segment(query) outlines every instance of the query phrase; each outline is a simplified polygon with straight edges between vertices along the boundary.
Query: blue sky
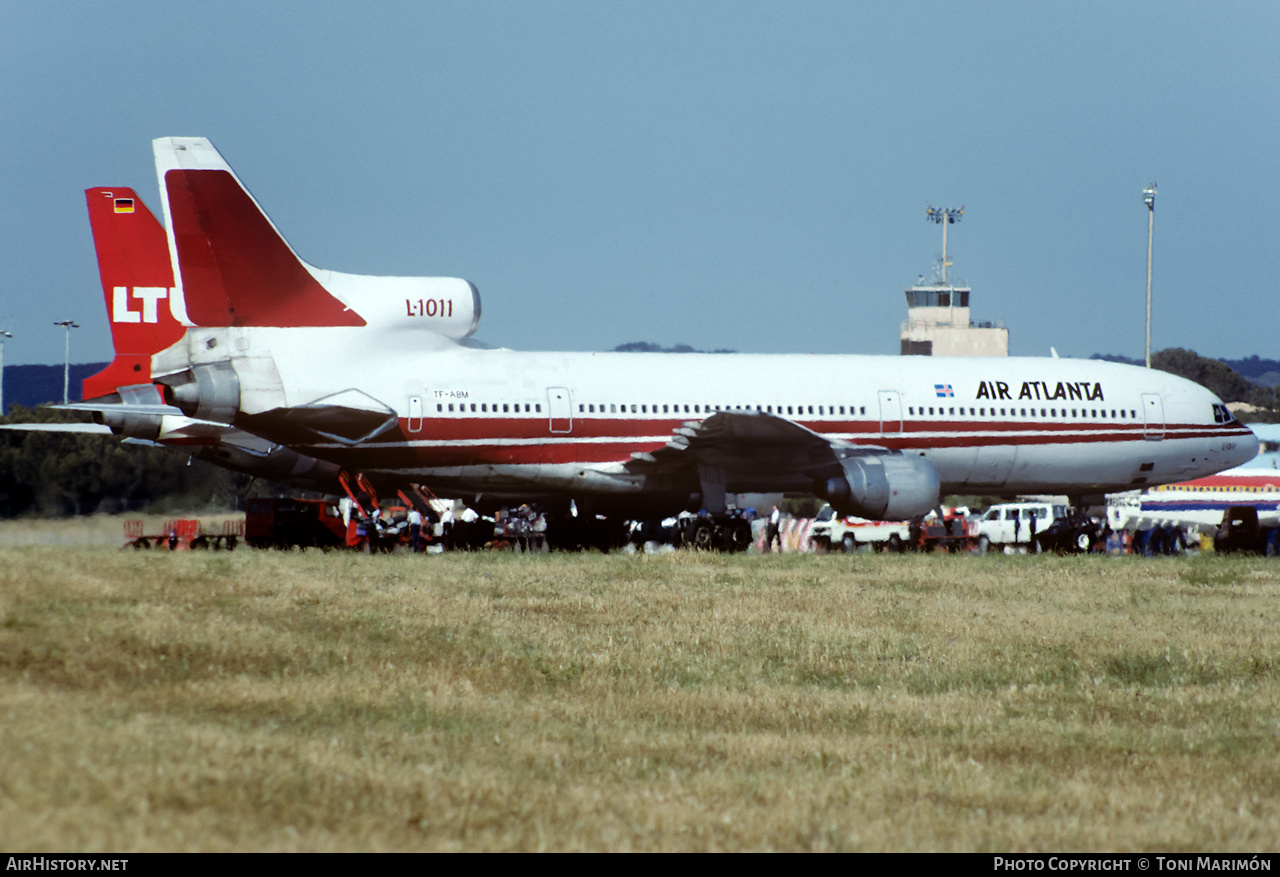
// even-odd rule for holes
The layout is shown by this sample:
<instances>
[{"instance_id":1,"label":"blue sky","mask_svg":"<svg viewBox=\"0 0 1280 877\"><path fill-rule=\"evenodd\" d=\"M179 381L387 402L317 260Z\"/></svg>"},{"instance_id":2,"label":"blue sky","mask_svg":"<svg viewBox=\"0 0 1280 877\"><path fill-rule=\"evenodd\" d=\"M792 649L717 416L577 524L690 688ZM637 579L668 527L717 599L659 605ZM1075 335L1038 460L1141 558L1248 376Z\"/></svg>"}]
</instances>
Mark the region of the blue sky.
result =
<instances>
[{"instance_id":1,"label":"blue sky","mask_svg":"<svg viewBox=\"0 0 1280 877\"><path fill-rule=\"evenodd\" d=\"M12 331L5 363L61 363L64 337L53 321L74 318L73 361L109 359L109 336L84 205L85 187L129 185L158 210L150 140L167 135L210 137L303 257L324 268L359 273L462 276L477 284L485 304L479 339L515 349L605 350L632 340L757 352L897 353L904 287L929 270L941 249L940 228L924 219L927 204L966 208L950 236L953 274L973 285L974 318L1005 321L1014 355L1142 354L1147 218L1140 191L1156 180L1153 349L1179 345L1215 357L1280 357L1268 271L1280 255L1280 235L1266 205L1279 203L1280 4L721 2L100 3L3 1L0 6L0 162L7 209L0 213L0 328Z\"/></svg>"}]
</instances>

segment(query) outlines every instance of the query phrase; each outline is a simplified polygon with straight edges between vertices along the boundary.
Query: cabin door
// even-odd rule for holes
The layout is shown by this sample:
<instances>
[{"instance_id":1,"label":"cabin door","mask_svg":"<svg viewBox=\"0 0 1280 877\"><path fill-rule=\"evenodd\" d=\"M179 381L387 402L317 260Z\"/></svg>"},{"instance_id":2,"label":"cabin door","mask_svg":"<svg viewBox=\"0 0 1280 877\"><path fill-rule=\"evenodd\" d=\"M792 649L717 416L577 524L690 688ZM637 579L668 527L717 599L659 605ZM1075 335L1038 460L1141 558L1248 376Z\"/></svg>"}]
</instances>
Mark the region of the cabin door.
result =
<instances>
[{"instance_id":1,"label":"cabin door","mask_svg":"<svg viewBox=\"0 0 1280 877\"><path fill-rule=\"evenodd\" d=\"M415 433L422 431L423 421L423 404L422 397L418 396L411 396L408 401L408 432Z\"/></svg>"},{"instance_id":2,"label":"cabin door","mask_svg":"<svg viewBox=\"0 0 1280 877\"><path fill-rule=\"evenodd\" d=\"M892 390L881 390L878 394L879 398L880 418L880 433L885 434L896 434L902 432L903 424L901 401L899 392Z\"/></svg>"},{"instance_id":3,"label":"cabin door","mask_svg":"<svg viewBox=\"0 0 1280 877\"><path fill-rule=\"evenodd\" d=\"M1148 440L1162 440L1164 436L1165 425L1162 398L1159 394L1143 394L1143 408L1145 421L1144 438Z\"/></svg>"},{"instance_id":4,"label":"cabin door","mask_svg":"<svg viewBox=\"0 0 1280 877\"><path fill-rule=\"evenodd\" d=\"M550 424L550 432L554 434L567 434L572 432L572 414L570 394L567 388L554 387L547 390Z\"/></svg>"}]
</instances>

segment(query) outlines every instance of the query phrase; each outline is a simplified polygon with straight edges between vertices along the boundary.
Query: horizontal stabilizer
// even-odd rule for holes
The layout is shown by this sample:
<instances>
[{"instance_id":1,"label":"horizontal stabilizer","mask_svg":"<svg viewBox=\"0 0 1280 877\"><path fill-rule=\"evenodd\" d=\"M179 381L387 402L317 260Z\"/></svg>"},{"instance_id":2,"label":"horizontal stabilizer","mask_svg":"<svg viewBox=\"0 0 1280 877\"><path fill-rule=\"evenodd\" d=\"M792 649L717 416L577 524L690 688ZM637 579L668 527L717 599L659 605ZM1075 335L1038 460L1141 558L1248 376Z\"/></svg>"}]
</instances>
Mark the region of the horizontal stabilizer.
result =
<instances>
[{"instance_id":1,"label":"horizontal stabilizer","mask_svg":"<svg viewBox=\"0 0 1280 877\"><path fill-rule=\"evenodd\" d=\"M6 424L0 425L0 430L89 434L101 434L108 435L112 434L112 430L104 424L88 423L23 423L21 424Z\"/></svg>"},{"instance_id":2,"label":"horizontal stabilizer","mask_svg":"<svg viewBox=\"0 0 1280 877\"><path fill-rule=\"evenodd\" d=\"M69 403L48 406L54 409L61 410L84 411L103 414L117 414L137 416L175 416L186 417L185 413L179 408L165 404L91 403Z\"/></svg>"}]
</instances>

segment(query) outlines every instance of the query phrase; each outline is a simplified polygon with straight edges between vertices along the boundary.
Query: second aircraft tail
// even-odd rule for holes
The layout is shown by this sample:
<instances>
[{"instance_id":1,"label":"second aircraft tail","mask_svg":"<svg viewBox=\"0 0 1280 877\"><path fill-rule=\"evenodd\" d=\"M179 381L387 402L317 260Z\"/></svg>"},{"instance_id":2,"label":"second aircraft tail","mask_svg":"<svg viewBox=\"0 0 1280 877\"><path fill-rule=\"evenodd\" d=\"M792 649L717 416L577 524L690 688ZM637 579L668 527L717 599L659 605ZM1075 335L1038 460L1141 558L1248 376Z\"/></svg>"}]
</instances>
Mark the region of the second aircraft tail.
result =
<instances>
[{"instance_id":1,"label":"second aircraft tail","mask_svg":"<svg viewBox=\"0 0 1280 877\"><path fill-rule=\"evenodd\" d=\"M165 229L131 188L124 187L86 189L86 199L115 354L107 368L83 381L82 399L94 399L116 392L119 387L151 383L151 356L179 341L185 335L187 319L180 300L173 296L174 279Z\"/></svg>"}]
</instances>

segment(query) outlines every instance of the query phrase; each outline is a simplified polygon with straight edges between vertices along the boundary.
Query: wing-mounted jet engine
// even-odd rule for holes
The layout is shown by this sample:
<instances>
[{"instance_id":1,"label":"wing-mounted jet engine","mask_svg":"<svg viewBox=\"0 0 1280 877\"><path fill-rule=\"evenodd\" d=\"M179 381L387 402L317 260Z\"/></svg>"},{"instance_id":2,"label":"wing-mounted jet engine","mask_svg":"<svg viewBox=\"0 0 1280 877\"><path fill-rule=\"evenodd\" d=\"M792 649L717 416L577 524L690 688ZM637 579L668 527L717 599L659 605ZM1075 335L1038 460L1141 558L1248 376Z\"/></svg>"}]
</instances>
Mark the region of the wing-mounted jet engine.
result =
<instances>
[{"instance_id":1,"label":"wing-mounted jet engine","mask_svg":"<svg viewBox=\"0 0 1280 877\"><path fill-rule=\"evenodd\" d=\"M904 520L924 515L937 506L940 492L940 477L936 466L925 457L896 454L871 454L862 451L847 454L839 459L840 473L827 478L815 486L815 492L829 502L834 510L843 517L855 516L872 520Z\"/></svg>"}]
</instances>

